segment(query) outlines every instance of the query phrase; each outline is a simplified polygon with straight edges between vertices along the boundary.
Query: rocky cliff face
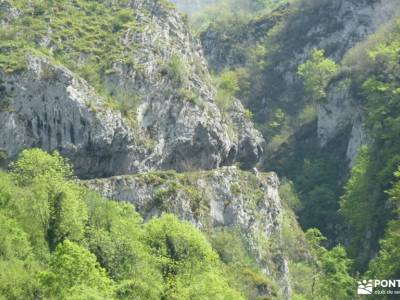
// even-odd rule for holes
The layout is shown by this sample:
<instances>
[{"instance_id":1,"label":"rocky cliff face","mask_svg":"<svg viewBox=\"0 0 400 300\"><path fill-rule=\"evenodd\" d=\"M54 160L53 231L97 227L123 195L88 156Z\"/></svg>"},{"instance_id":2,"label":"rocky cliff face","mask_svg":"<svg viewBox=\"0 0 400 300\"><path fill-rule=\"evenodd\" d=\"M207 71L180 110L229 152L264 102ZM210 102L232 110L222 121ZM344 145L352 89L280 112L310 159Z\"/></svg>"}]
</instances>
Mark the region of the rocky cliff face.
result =
<instances>
[{"instance_id":1,"label":"rocky cliff face","mask_svg":"<svg viewBox=\"0 0 400 300\"><path fill-rule=\"evenodd\" d=\"M280 34L289 38L280 42L285 50L280 52L276 58L278 63L273 68L273 73L269 73L267 77L280 78L283 85L271 95L271 99L295 99L299 103L309 100L300 92L302 88L296 73L298 66L306 60L311 50L315 48L325 49L327 56L337 61L341 60L346 52L359 42L363 40L393 17L400 8L400 3L396 1L355 1L343 0L341 1L323 1L317 4L311 3L299 10L300 14L306 10L311 19L302 19L295 14L290 15L285 27ZM326 146L329 141L333 141L338 135L342 135L345 130L349 130L346 160L353 164L359 146L366 140L362 128L362 114L356 102L352 100L344 79L338 82L333 82L328 92L328 100L319 107L317 116L318 120L318 129L317 136L321 147ZM322 22L313 22L313 18L321 20L327 20ZM281 59L284 55L287 59Z\"/></svg>"},{"instance_id":2,"label":"rocky cliff face","mask_svg":"<svg viewBox=\"0 0 400 300\"><path fill-rule=\"evenodd\" d=\"M359 147L367 142L367 138L363 128L363 110L360 103L355 99L350 90L350 79L345 75L330 84L327 95L327 101L321 104L318 111L318 139L321 147L325 147L328 142L333 140L347 129L349 132L346 154L346 158L349 162L351 167L355 161ZM374 1L364 3L362 8L356 9L360 3L348 3L343 7L353 14L353 18L351 22L345 23L343 34L352 33L345 41L346 44L342 52L334 53L333 57L337 59L341 59L344 53L356 44L356 42L364 39L369 35L374 32L383 24L387 22L398 13L400 5L398 1ZM338 36L335 38L338 44L344 36ZM329 40L323 42L328 44Z\"/></svg>"},{"instance_id":3,"label":"rocky cliff face","mask_svg":"<svg viewBox=\"0 0 400 300\"><path fill-rule=\"evenodd\" d=\"M210 169L239 161L250 168L258 159L263 150L263 139L250 122L243 118L242 110L236 110L233 116L234 122L225 122L214 100L215 94L198 41L193 37L177 12L164 4L151 1L131 1L122 9L128 9L134 16L135 27L131 26L121 30L117 47L130 62L113 61L110 68L101 75L101 89L107 94L99 93L99 87L93 88L90 81L83 80L79 72L71 71L68 65L56 63L51 54L59 51L55 31L50 23L44 36L35 37L36 52L27 47L23 56L27 57L25 69L14 72L0 70L1 96L0 125L0 147L12 160L23 148L40 147L49 151L57 149L72 160L80 177L100 177L137 172L152 169L174 169L179 170ZM25 12L13 6L11 1L2 1L2 10L14 12L5 19L12 27L13 21L23 18ZM78 64L84 64L96 54L85 51L79 54ZM116 109L114 103L122 103L130 109ZM67 35L63 39L74 40L75 36ZM67 53L72 50L66 47L63 51Z\"/></svg>"},{"instance_id":4,"label":"rocky cliff face","mask_svg":"<svg viewBox=\"0 0 400 300\"><path fill-rule=\"evenodd\" d=\"M326 102L320 105L318 111L318 124L317 129L319 145L321 148L326 147L328 143L344 132L347 132L347 141L346 158L349 162L351 167L354 164L359 148L368 141L363 128L363 110L360 104L353 97L350 90L350 83L348 79L339 79L339 80L331 83L327 94L327 98Z\"/></svg>"},{"instance_id":5,"label":"rocky cliff face","mask_svg":"<svg viewBox=\"0 0 400 300\"><path fill-rule=\"evenodd\" d=\"M57 149L73 161L79 175L91 177L96 175L100 176L116 172L127 172L135 170L133 165L129 166L128 159L138 159L143 158L145 153L134 152L140 149L136 147L133 132L123 119L120 112L114 111L106 107L102 98L84 81L65 68L55 65L45 58L29 57L27 70L23 74L9 75L1 73L2 83L2 90L6 95L3 100L8 106L0 112L1 135L0 140L0 147L5 150L10 158L14 157L23 149L33 147L39 147L49 151Z\"/></svg>"},{"instance_id":6,"label":"rocky cliff face","mask_svg":"<svg viewBox=\"0 0 400 300\"><path fill-rule=\"evenodd\" d=\"M55 7L47 7L34 4L26 8L14 5L14 1L0 1L1 22L0 63L0 161L5 153L8 161L13 160L21 150L37 146L48 151L56 150L70 159L80 179L94 179L83 183L108 198L132 202L146 219L164 212L171 212L205 230L221 227L238 228L264 273L280 286L282 298L290 298L287 260L282 249L282 205L278 192L279 180L275 174L251 173L240 171L235 167L222 167L239 163L243 169L251 169L263 154L264 140L249 119L240 101L234 100L228 111L221 111L215 101L216 92L210 77L200 44L190 32L178 13L165 1L131 0L121 4L111 1L93 3L62 1L44 3ZM97 28L98 18L92 23L93 8L104 17L116 12L116 21ZM94 32L99 33L95 44L85 44ZM269 296L270 291L264 289L259 295ZM25 22L35 27L35 32L31 32ZM74 17L61 15L65 9ZM194 171L179 174L174 171Z\"/></svg>"},{"instance_id":7,"label":"rocky cliff face","mask_svg":"<svg viewBox=\"0 0 400 300\"><path fill-rule=\"evenodd\" d=\"M200 35L206 57L209 62L211 68L218 72L227 67L234 68L246 66L249 62L248 54L257 50L258 45L263 45L267 51L262 61L266 62L266 68L259 74L259 78L252 78L253 89L248 106L254 111L257 122L267 124L273 120L276 109L281 109L288 115L295 117L304 109L304 105L309 102L308 96L304 93L301 80L297 74L298 66L308 59L311 51L316 48L325 50L327 56L339 62L345 53L356 44L361 41L394 16L400 7L400 2L393 0L382 1L378 0L368 1L343 0L337 1L326 0L322 1L299 1L295 4L283 5L262 17L243 23L234 22L230 24L217 23L213 24ZM345 92L339 90L333 85L329 94L328 101L319 108L318 117L318 132L310 132L320 139L320 146L324 147L328 141L332 141L338 134L343 132L344 127L354 127L349 137L348 159L353 160L357 148L363 138L361 130L361 117L357 111L356 104L351 104ZM297 121L293 126L298 126Z\"/></svg>"},{"instance_id":8,"label":"rocky cliff face","mask_svg":"<svg viewBox=\"0 0 400 300\"><path fill-rule=\"evenodd\" d=\"M130 176L121 176L105 179L87 181L82 184L97 191L107 198L133 203L139 212L147 219L165 212L171 212L192 223L204 231L223 226L238 227L258 262L263 267L263 272L279 283L285 299L290 296L287 261L282 251L282 244L281 232L283 207L278 193L279 181L275 173L249 173L240 171L235 167L225 167L225 168L204 172L178 174L174 172L160 172L146 173ZM270 243L270 247L265 247L266 243Z\"/></svg>"}]
</instances>

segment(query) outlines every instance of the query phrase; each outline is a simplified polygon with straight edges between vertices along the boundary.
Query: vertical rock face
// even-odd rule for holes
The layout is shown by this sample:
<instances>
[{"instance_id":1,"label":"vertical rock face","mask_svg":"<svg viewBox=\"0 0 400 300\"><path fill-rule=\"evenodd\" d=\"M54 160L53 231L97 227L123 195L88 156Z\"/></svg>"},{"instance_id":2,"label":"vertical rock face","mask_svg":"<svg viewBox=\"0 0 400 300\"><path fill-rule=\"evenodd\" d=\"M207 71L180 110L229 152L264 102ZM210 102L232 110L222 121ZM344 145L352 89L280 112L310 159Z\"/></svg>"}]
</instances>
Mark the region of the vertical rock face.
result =
<instances>
[{"instance_id":1,"label":"vertical rock face","mask_svg":"<svg viewBox=\"0 0 400 300\"><path fill-rule=\"evenodd\" d=\"M281 222L282 205L278 193L279 180L275 174L253 174L240 171L233 167L223 167L238 163L245 169L251 169L262 155L265 142L248 117L241 103L236 99L227 111L221 111L215 100L215 92L199 42L190 32L180 15L165 1L136 0L128 1L97 1L96 8L102 12L120 12L118 22L128 16L133 18L126 24L109 24L114 30L97 33L103 37L118 32L118 39L104 39L104 43L113 41L111 54L73 43L89 28L91 38L94 24L80 28L82 22L73 23L79 34L72 30L69 21L59 19L61 28L53 27L56 14L40 6L38 14L12 5L13 1L0 1L1 26L23 31L12 38L21 48L9 51L0 43L0 154L6 153L9 161L14 160L22 149L37 147L50 151L57 150L72 162L80 179L102 178L120 175L124 176L92 180L84 183L108 198L132 202L146 219L165 211L173 213L203 229L225 226L239 229L249 248L265 273L282 287L282 298L290 298L287 262L282 251ZM67 7L78 16L93 15L84 2L56 1L48 5L60 5L55 11ZM45 28L33 34L21 28L24 16ZM103 69L95 69L103 60L112 61ZM178 174L174 171L204 171ZM81 66L95 68L92 73ZM264 241L271 245L271 249L263 246ZM93 58L96 64L85 64ZM269 291L262 291L263 296L268 296Z\"/></svg>"},{"instance_id":2,"label":"vertical rock face","mask_svg":"<svg viewBox=\"0 0 400 300\"><path fill-rule=\"evenodd\" d=\"M268 52L264 60L269 64L260 74L260 79L253 79L255 89L250 97L249 105L255 114L255 119L262 124L269 124L274 117L276 109L281 109L288 115L295 119L310 101L303 89L302 79L297 75L298 66L307 60L311 51L316 48L325 50L325 54L339 63L348 50L374 32L383 24L387 22L399 11L400 2L395 0L338 0L325 0L323 1L300 1L296 4L283 5L262 17L240 24L235 24L234 30L228 25L213 24L200 35L206 57L211 67L218 72L227 67L234 68L246 66L248 62L247 54L256 48L257 43L264 45ZM317 113L318 123L318 131L310 131L309 135L319 139L318 143L322 148L346 131L347 139L346 159L352 164L359 147L365 140L362 125L362 113L346 87L346 83L341 79L333 83L329 88L327 101L320 106Z\"/></svg>"},{"instance_id":3,"label":"vertical rock face","mask_svg":"<svg viewBox=\"0 0 400 300\"><path fill-rule=\"evenodd\" d=\"M135 167L129 163L130 156L140 159L145 153L131 151L127 145L135 143L132 132L122 118L121 113L107 109L99 96L83 81L64 68L55 66L48 59L29 57L27 70L24 74L12 75L0 74L3 82L2 89L5 94L3 101L7 102L7 107L0 112L0 148L5 149L9 157L14 157L23 149L33 147L39 147L49 151L58 150L73 161L77 169L77 173L85 177L109 175L115 172L130 172L135 171Z\"/></svg>"},{"instance_id":4,"label":"vertical rock face","mask_svg":"<svg viewBox=\"0 0 400 300\"><path fill-rule=\"evenodd\" d=\"M349 133L347 137L348 143L346 153L346 157L350 164L351 167L355 161L358 150L366 141L365 134L363 128L363 112L361 107L353 97L350 91L350 83L349 79L340 79L330 85L326 102L319 106L318 115L318 140L320 144L320 147L324 147L331 141L347 130Z\"/></svg>"},{"instance_id":5,"label":"vertical rock face","mask_svg":"<svg viewBox=\"0 0 400 300\"><path fill-rule=\"evenodd\" d=\"M265 59L269 64L261 75L262 79L254 87L260 86L254 91L249 104L255 115L256 120L263 124L268 124L274 117L274 113L277 108L294 117L301 111L309 100L303 89L301 80L297 74L298 66L307 60L312 49L324 49L327 55L336 61L340 61L345 53L356 44L364 39L392 17L400 7L400 2L393 0L382 1L378 0L370 1L341 0L339 1L326 0L322 1L301 1L297 4L283 5L267 15L236 26L234 31L228 26L212 25L200 35L206 57L211 67L217 72L223 70L227 66L231 68L246 66L248 59L247 54L260 43L265 46L269 53ZM346 158L352 163L359 147L365 139L362 127L362 114L357 104L343 85L346 83L341 81L330 85L327 101L318 108L318 131L309 133L319 139L319 144L322 148L345 131L349 132ZM269 43L262 42L266 37Z\"/></svg>"},{"instance_id":6,"label":"vertical rock face","mask_svg":"<svg viewBox=\"0 0 400 300\"><path fill-rule=\"evenodd\" d=\"M270 253L262 246L263 242L275 243L275 249L281 249L281 215L283 210L278 191L279 181L275 173L259 173L253 174L240 171L235 167L226 167L221 169L205 172L181 174L166 172L147 173L130 176L123 176L83 182L85 186L95 190L107 198L133 203L139 212L147 219L165 212L171 212L192 223L197 227L204 230L224 226L235 227L239 228L247 244L266 273L278 282L281 287L284 298L289 297L290 291L288 280L288 273L287 262L281 250L277 250Z\"/></svg>"},{"instance_id":7,"label":"vertical rock face","mask_svg":"<svg viewBox=\"0 0 400 300\"><path fill-rule=\"evenodd\" d=\"M363 128L363 111L362 106L351 93L350 89L351 79L345 75L331 83L328 89L327 98L326 102L321 104L318 111L318 137L321 147L324 147L327 143L335 138L346 129L349 129L348 142L346 157L351 166L355 161L360 146L367 142L367 138ZM377 30L379 26L386 23L399 11L400 3L397 1L374 1L363 3L358 3L350 1L343 7L353 15L353 21L345 24L343 32L346 36L350 33L352 34L343 41L348 44L338 53L334 57L338 59L342 58L344 51L349 50L356 42L366 38L370 34ZM337 42L344 37L337 36ZM358 5L363 5L357 9ZM328 43L328 40L323 43Z\"/></svg>"},{"instance_id":8,"label":"vertical rock face","mask_svg":"<svg viewBox=\"0 0 400 300\"><path fill-rule=\"evenodd\" d=\"M123 7L115 6L115 10L128 8L134 14L135 29L128 27L124 29L118 41L117 49L135 49L123 54L130 63L116 59L109 70L101 75L101 89L107 94L96 92L89 82L82 80L79 73L70 71L71 67L55 64L51 53L59 50L50 23L46 36L38 37L38 50L49 54L30 53L30 48L26 49L27 62L24 70L11 73L0 68L0 82L2 94L0 108L0 147L12 160L23 148L40 147L49 151L58 150L72 160L80 177L90 178L132 173L152 169L175 169L181 171L196 169L209 169L232 164L237 161L250 168L258 159L263 150L263 139L250 122L243 119L243 109L236 109L230 117L236 121L225 122L214 100L215 92L204 60L199 42L192 35L176 11L156 1L143 1L135 0ZM12 7L9 1L1 1L1 12L13 12L6 21L13 27L13 20L23 17L24 12ZM120 100L126 104L136 103L134 108L125 113L113 108ZM81 65L95 54L82 52L79 59ZM73 41L75 37L66 35L66 39ZM63 52L73 51L66 46Z\"/></svg>"},{"instance_id":9,"label":"vertical rock face","mask_svg":"<svg viewBox=\"0 0 400 300\"><path fill-rule=\"evenodd\" d=\"M279 55L287 55L290 51L293 55L287 56L287 60L277 61L276 72L282 72L282 78L286 79L285 83L290 87L296 79L297 67L306 60L311 50L316 48L325 49L327 54L332 58L340 60L347 51L357 43L373 32L381 25L388 21L396 12L400 5L399 1L391 0L384 1L378 0L363 0L359 1L353 0L343 0L338 1L326 0L319 2L303 3L305 8L296 10L289 15L285 26L280 34L284 39L281 46L285 47Z\"/></svg>"},{"instance_id":10,"label":"vertical rock face","mask_svg":"<svg viewBox=\"0 0 400 300\"><path fill-rule=\"evenodd\" d=\"M326 5L331 6L331 10L325 12L335 12L335 18L330 22L325 22L318 28L310 28L306 37L309 41L295 56L295 60L291 64L295 67L304 61L307 52L313 48L317 48L326 49L327 54L335 60L340 61L348 50L374 32L383 24L387 22L399 11L400 5L399 1L349 1L325 1ZM348 141L347 143L346 158L349 162L350 166L353 164L359 148L362 144L366 142L366 137L363 128L363 119L362 110L360 106L350 93L350 81L345 76L335 81L329 86L327 100L319 106L317 117L318 119L318 130L317 134L320 146L323 147L347 130L349 133L347 137ZM296 86L297 79L294 72L288 71L283 77L287 79L289 86ZM290 66L282 67L281 70L291 70ZM324 4L320 6L324 9Z\"/></svg>"}]
</instances>

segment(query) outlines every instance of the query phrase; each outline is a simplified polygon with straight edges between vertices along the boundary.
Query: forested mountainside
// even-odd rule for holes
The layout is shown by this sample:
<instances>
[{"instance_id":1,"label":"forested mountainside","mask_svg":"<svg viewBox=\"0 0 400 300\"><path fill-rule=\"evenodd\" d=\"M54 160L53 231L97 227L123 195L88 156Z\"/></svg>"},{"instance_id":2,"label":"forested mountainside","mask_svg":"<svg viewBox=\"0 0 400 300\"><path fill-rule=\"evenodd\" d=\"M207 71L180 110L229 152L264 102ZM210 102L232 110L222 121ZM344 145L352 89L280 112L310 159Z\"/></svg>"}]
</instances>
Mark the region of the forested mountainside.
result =
<instances>
[{"instance_id":1,"label":"forested mountainside","mask_svg":"<svg viewBox=\"0 0 400 300\"><path fill-rule=\"evenodd\" d=\"M357 299L357 281L365 279L398 279L400 275L399 201L400 197L400 104L399 91L400 31L399 2L395 0L226 0L222 1L112 0L92 1L0 0L0 299L160 299L164 300L215 299ZM373 296L377 299L391 299L389 295Z\"/></svg>"},{"instance_id":2,"label":"forested mountainside","mask_svg":"<svg viewBox=\"0 0 400 300\"><path fill-rule=\"evenodd\" d=\"M244 18L237 15L223 16L211 23L199 33L210 69L215 72L217 81L229 80L237 85L233 93L253 112L253 119L268 144L260 168L276 170L280 176L291 181L300 201L294 208L304 229L318 227L328 238L328 245L344 244L353 263L352 268L354 273L359 272L365 276L395 278L399 275L399 265L391 259L399 246L398 229L397 177L396 173L399 167L399 100L397 96L399 57L399 2L387 0L377 1L304 1L285 1L270 11Z\"/></svg>"},{"instance_id":3,"label":"forested mountainside","mask_svg":"<svg viewBox=\"0 0 400 300\"><path fill-rule=\"evenodd\" d=\"M289 263L305 262L300 266L312 272L314 259L290 209L282 203L278 194L279 182L276 175L242 171L252 169L263 153L265 141L252 124L250 112L232 95L220 98L206 65L198 39L193 36L183 18L169 1L0 1L0 62L0 160L3 171L0 181L1 251L0 297L6 299L193 299L249 299L264 298L287 299L291 297ZM131 189L105 177L133 174ZM112 194L101 187L108 182L116 189ZM105 200L87 188L125 204ZM298 251L290 251L288 244L297 245ZM81 179L95 180L87 183Z\"/></svg>"}]
</instances>

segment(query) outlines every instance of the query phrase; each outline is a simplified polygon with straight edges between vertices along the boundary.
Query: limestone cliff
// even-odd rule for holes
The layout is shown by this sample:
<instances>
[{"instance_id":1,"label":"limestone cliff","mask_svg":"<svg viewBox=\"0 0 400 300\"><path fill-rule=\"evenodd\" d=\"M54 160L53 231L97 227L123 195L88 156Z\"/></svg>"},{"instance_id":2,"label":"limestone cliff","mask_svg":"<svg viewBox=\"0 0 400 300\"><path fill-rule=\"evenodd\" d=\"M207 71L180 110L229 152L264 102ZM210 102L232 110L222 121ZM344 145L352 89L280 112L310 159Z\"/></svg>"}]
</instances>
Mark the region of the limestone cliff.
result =
<instances>
[{"instance_id":1,"label":"limestone cliff","mask_svg":"<svg viewBox=\"0 0 400 300\"><path fill-rule=\"evenodd\" d=\"M264 140L253 124L241 103L235 99L227 111L222 111L215 102L216 94L199 41L193 36L179 13L166 1L131 0L127 1L54 1L33 2L25 6L16 1L0 0L0 162L4 164L16 158L23 149L37 147L50 151L56 150L70 159L80 179L94 179L83 183L108 198L132 202L146 219L164 212L171 212L205 230L221 227L239 228L241 235L264 272L280 289L280 298L290 298L289 272L286 253L282 250L290 245L282 238L283 216L284 210L278 192L279 180L274 173L243 172L230 165L237 163L243 168L252 169L264 152ZM261 31L274 25L263 20L256 24ZM260 296L270 297L271 290L260 290Z\"/></svg>"},{"instance_id":2,"label":"limestone cliff","mask_svg":"<svg viewBox=\"0 0 400 300\"><path fill-rule=\"evenodd\" d=\"M210 169L240 161L249 168L257 161L263 150L263 139L250 122L243 119L241 110L236 110L235 122L228 122L223 119L214 99L215 92L209 76L199 43L192 35L178 13L165 2L135 0L124 4L98 3L96 9L107 15L117 12L112 29L103 26L96 29L96 34L104 36L105 41L95 40L96 49L81 46L89 40L92 33L90 26L99 26L90 17L92 8L62 1L54 6L26 8L14 6L12 1L1 1L3 31L11 35L15 29L21 28L26 31L15 35L11 43L6 39L1 46L0 73L1 96L0 123L0 147L12 160L23 148L40 147L49 151L57 149L72 160L80 177L100 177L137 172L152 169L174 169L179 170ZM71 14L75 13L80 32L74 32L66 19L60 20L60 24L44 17L53 10L57 12L53 18L69 17L62 15L62 8ZM32 34L23 23L28 21L40 25L40 30ZM97 70L102 61L108 62L106 68ZM83 27L79 18L86 22L87 27ZM239 130L245 124L250 130ZM30 18L31 8L35 19Z\"/></svg>"},{"instance_id":3,"label":"limestone cliff","mask_svg":"<svg viewBox=\"0 0 400 300\"><path fill-rule=\"evenodd\" d=\"M133 203L139 212L147 219L159 215L163 212L171 212L192 223L197 227L205 231L219 227L238 227L249 248L266 274L279 284L284 299L290 296L290 289L288 278L289 272L286 258L282 250L282 226L283 207L278 193L279 181L275 173L253 173L243 172L234 167L226 167L218 170L190 173L178 174L174 172L154 172L128 176L121 176L83 182L84 185L97 191L107 198Z\"/></svg>"},{"instance_id":4,"label":"limestone cliff","mask_svg":"<svg viewBox=\"0 0 400 300\"><path fill-rule=\"evenodd\" d=\"M359 149L367 140L366 134L363 127L363 109L361 106L353 97L350 90L350 81L345 78L331 83L329 89L328 88L327 100L318 107L318 124L317 129L319 145L321 148L328 146L326 145L344 132L347 132L347 137L346 158L349 162L350 166L353 165Z\"/></svg>"},{"instance_id":5,"label":"limestone cliff","mask_svg":"<svg viewBox=\"0 0 400 300\"><path fill-rule=\"evenodd\" d=\"M250 78L251 92L246 94L244 99L255 115L256 122L267 125L273 121L277 110L282 110L293 122L286 125L293 128L293 134L301 124L301 116L310 100L304 91L301 79L297 74L298 67L308 59L311 51L316 48L325 50L326 55L339 63L346 52L359 42L362 41L397 14L400 7L400 2L393 0L378 0L368 1L343 0L337 1L325 0L323 1L298 1L289 5L285 4L264 15L245 22L238 20L213 23L200 35L206 57L211 68L218 72L228 68L250 67L252 78ZM360 111L343 90L338 91L334 82L328 94L328 100L318 108L318 131L308 133L319 140L318 144L323 148L346 130L348 131L348 146L346 159L353 162L356 151L364 138ZM258 73L253 70L262 63L266 64ZM273 140L267 132L268 143ZM265 49L255 56L260 47ZM260 62L254 65L254 58ZM344 88L342 83L340 89Z\"/></svg>"},{"instance_id":6,"label":"limestone cliff","mask_svg":"<svg viewBox=\"0 0 400 300\"><path fill-rule=\"evenodd\" d=\"M297 113L303 109L302 103L309 102L308 96L302 91L302 83L296 73L299 65L309 58L309 54L312 49L324 49L328 57L340 62L345 54L358 43L364 40L381 26L388 22L399 11L400 3L392 0L382 1L356 1L343 0L339 1L322 1L318 4L311 2L290 15L283 30L279 34L280 52L275 56L276 62L265 77L276 80L280 84L270 94L266 95L266 102L270 96L272 101L276 99L292 99L297 103L291 108L287 108L288 113ZM344 157L351 165L354 161L357 151L361 144L365 142L365 135L362 128L362 112L358 104L351 99L348 83L343 78L333 82L329 88L327 100L318 107L317 116L318 123L317 132L309 133L318 139L319 146L323 148L340 136L347 141ZM310 18L303 18L305 11ZM267 116L272 112L265 111ZM316 23L312 20L322 20Z\"/></svg>"}]
</instances>

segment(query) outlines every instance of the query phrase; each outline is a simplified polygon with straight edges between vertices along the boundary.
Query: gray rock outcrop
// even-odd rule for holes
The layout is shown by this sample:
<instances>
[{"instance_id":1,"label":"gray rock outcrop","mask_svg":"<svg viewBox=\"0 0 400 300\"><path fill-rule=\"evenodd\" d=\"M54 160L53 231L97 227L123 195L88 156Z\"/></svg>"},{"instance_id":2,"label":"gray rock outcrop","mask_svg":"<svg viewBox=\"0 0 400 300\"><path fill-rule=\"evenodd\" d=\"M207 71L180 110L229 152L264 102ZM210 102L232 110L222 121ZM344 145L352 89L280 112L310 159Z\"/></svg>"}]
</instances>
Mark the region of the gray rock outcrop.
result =
<instances>
[{"instance_id":1,"label":"gray rock outcrop","mask_svg":"<svg viewBox=\"0 0 400 300\"><path fill-rule=\"evenodd\" d=\"M363 126L363 109L352 96L350 90L350 80L345 78L332 83L329 88L326 102L319 105L318 112L318 125L317 129L318 133L318 139L320 147L324 147L332 140L344 132L348 131L348 143L346 153L346 158L349 162L351 167L354 163L359 149L366 142L366 138Z\"/></svg>"},{"instance_id":2,"label":"gray rock outcrop","mask_svg":"<svg viewBox=\"0 0 400 300\"><path fill-rule=\"evenodd\" d=\"M108 101L76 73L54 62L52 58L28 53L26 70L10 73L0 69L0 134L0 149L8 155L10 161L22 150L31 147L40 147L48 151L57 150L69 158L77 168L77 175L83 178L106 177L114 175L134 173L154 169L174 169L179 171L203 169L210 169L239 162L249 168L256 163L263 150L263 140L250 121L244 121L241 109L236 109L230 122L224 120L214 100L215 93L199 43L192 35L178 12L156 1L130 1L127 7L135 12L135 22L141 25L141 30L126 29L119 42L127 49L136 48L130 55L131 63L115 62L102 78L105 90L116 99L125 97L128 101L136 101L137 105L128 116L109 105ZM50 37L40 40L41 47L47 47L50 53L55 50ZM13 9L7 1L0 5L8 10ZM82 52L81 61L88 58ZM17 11L14 17L18 18Z\"/></svg>"},{"instance_id":3,"label":"gray rock outcrop","mask_svg":"<svg viewBox=\"0 0 400 300\"><path fill-rule=\"evenodd\" d=\"M83 182L85 186L91 188L107 198L132 203L145 219L160 215L163 212L169 212L189 221L199 228L205 230L223 226L238 227L258 262L262 267L264 272L278 282L281 287L285 299L290 296L290 290L288 279L288 268L286 258L280 249L283 206L278 192L279 180L275 173L259 173L255 174L241 171L234 167L226 167L221 169L192 173L156 172L127 176L119 176L107 179L92 180ZM264 247L266 242L277 245L268 250ZM269 253L272 248L276 249Z\"/></svg>"}]
</instances>

